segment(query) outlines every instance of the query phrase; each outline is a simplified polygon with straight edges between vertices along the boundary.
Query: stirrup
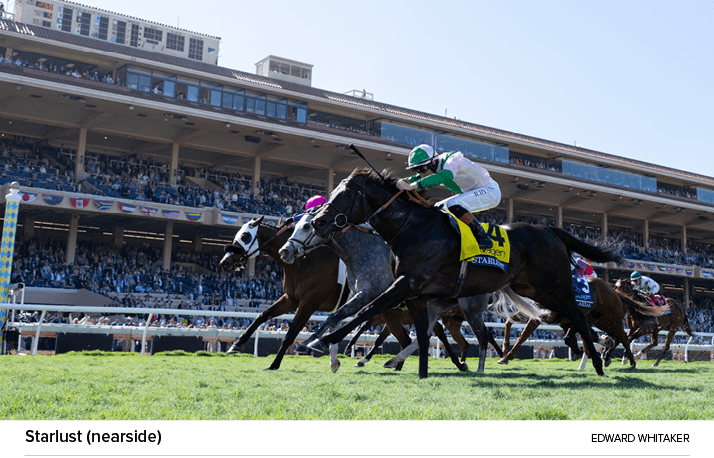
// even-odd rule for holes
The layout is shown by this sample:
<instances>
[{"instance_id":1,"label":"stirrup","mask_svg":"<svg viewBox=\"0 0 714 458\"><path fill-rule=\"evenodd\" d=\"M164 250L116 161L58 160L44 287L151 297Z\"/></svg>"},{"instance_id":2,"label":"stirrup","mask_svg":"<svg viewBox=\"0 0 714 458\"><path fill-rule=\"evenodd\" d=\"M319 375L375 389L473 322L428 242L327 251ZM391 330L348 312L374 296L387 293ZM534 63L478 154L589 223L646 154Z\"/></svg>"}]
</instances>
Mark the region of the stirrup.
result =
<instances>
[{"instance_id":1,"label":"stirrup","mask_svg":"<svg viewBox=\"0 0 714 458\"><path fill-rule=\"evenodd\" d=\"M477 235L477 242L481 250L489 249L493 248L493 242L490 237L484 233L479 237Z\"/></svg>"}]
</instances>

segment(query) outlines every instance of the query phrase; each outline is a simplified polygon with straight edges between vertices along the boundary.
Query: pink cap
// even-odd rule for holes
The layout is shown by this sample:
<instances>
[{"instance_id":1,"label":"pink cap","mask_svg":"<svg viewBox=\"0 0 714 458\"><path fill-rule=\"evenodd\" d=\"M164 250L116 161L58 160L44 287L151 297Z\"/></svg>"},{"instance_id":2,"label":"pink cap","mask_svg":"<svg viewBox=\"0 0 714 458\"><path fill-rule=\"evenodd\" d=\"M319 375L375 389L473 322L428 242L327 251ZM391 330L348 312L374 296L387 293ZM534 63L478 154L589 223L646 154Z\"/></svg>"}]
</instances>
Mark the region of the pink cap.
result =
<instances>
[{"instance_id":1,"label":"pink cap","mask_svg":"<svg viewBox=\"0 0 714 458\"><path fill-rule=\"evenodd\" d=\"M318 195L312 197L307 201L305 209L308 210L314 207L320 206L326 202L326 198L322 196Z\"/></svg>"}]
</instances>

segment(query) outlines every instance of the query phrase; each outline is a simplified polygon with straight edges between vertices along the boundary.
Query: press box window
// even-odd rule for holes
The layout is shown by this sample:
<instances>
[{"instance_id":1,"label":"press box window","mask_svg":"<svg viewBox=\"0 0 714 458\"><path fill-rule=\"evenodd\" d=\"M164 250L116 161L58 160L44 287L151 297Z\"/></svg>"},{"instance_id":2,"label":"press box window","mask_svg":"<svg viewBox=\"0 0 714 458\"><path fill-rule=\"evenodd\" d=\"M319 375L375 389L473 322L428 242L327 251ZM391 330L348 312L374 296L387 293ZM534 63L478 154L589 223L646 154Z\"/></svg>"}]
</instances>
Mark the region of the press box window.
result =
<instances>
[{"instance_id":1,"label":"press box window","mask_svg":"<svg viewBox=\"0 0 714 458\"><path fill-rule=\"evenodd\" d=\"M167 36L166 47L169 49L175 50L180 52L184 52L185 44L185 37L175 34L167 32Z\"/></svg>"},{"instance_id":2,"label":"press box window","mask_svg":"<svg viewBox=\"0 0 714 458\"><path fill-rule=\"evenodd\" d=\"M163 33L161 30L155 29L154 28L144 27L144 35L143 35L145 39L160 42L162 41Z\"/></svg>"}]
</instances>

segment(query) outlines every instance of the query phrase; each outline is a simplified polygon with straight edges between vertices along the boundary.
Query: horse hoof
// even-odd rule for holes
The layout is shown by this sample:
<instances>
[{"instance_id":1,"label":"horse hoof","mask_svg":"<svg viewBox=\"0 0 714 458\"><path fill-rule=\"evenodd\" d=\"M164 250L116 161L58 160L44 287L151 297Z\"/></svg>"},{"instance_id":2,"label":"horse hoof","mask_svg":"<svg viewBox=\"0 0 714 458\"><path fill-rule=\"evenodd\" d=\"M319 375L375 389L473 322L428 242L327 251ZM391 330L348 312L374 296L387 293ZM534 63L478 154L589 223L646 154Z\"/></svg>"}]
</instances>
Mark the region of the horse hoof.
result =
<instances>
[{"instance_id":1,"label":"horse hoof","mask_svg":"<svg viewBox=\"0 0 714 458\"><path fill-rule=\"evenodd\" d=\"M340 366L340 362L339 360L335 360L335 361L331 363L331 369L333 373L336 373Z\"/></svg>"},{"instance_id":2,"label":"horse hoof","mask_svg":"<svg viewBox=\"0 0 714 458\"><path fill-rule=\"evenodd\" d=\"M327 353L328 349L327 345L326 345L322 342L318 340L311 342L307 347L311 350L321 353Z\"/></svg>"},{"instance_id":3,"label":"horse hoof","mask_svg":"<svg viewBox=\"0 0 714 458\"><path fill-rule=\"evenodd\" d=\"M226 353L227 354L236 354L240 353L239 350L239 345L236 343L234 343L228 350Z\"/></svg>"},{"instance_id":4,"label":"horse hoof","mask_svg":"<svg viewBox=\"0 0 714 458\"><path fill-rule=\"evenodd\" d=\"M365 365L365 361L363 360L361 360L355 364L355 367L364 367Z\"/></svg>"},{"instance_id":5,"label":"horse hoof","mask_svg":"<svg viewBox=\"0 0 714 458\"><path fill-rule=\"evenodd\" d=\"M300 355L306 355L309 351L308 347L304 342L297 345L294 350L294 353Z\"/></svg>"},{"instance_id":6,"label":"horse hoof","mask_svg":"<svg viewBox=\"0 0 714 458\"><path fill-rule=\"evenodd\" d=\"M465 363L463 363L461 368L460 369L459 367L460 371L464 372L468 371L468 365Z\"/></svg>"},{"instance_id":7,"label":"horse hoof","mask_svg":"<svg viewBox=\"0 0 714 458\"><path fill-rule=\"evenodd\" d=\"M384 368L393 369L391 368L396 368L396 364L393 357L393 359L388 360L383 366Z\"/></svg>"},{"instance_id":8,"label":"horse hoof","mask_svg":"<svg viewBox=\"0 0 714 458\"><path fill-rule=\"evenodd\" d=\"M609 367L611 363L611 358L606 358L604 361L604 367Z\"/></svg>"},{"instance_id":9,"label":"horse hoof","mask_svg":"<svg viewBox=\"0 0 714 458\"><path fill-rule=\"evenodd\" d=\"M267 371L274 371L280 368L278 367L280 366L276 367L275 367L271 365L271 366L268 367L264 370Z\"/></svg>"},{"instance_id":10,"label":"horse hoof","mask_svg":"<svg viewBox=\"0 0 714 458\"><path fill-rule=\"evenodd\" d=\"M604 374L598 374L598 376L606 378L608 378L608 375L603 373Z\"/></svg>"},{"instance_id":11,"label":"horse hoof","mask_svg":"<svg viewBox=\"0 0 714 458\"><path fill-rule=\"evenodd\" d=\"M498 361L498 364L500 364L506 365L510 362L507 359L503 358L502 358Z\"/></svg>"}]
</instances>

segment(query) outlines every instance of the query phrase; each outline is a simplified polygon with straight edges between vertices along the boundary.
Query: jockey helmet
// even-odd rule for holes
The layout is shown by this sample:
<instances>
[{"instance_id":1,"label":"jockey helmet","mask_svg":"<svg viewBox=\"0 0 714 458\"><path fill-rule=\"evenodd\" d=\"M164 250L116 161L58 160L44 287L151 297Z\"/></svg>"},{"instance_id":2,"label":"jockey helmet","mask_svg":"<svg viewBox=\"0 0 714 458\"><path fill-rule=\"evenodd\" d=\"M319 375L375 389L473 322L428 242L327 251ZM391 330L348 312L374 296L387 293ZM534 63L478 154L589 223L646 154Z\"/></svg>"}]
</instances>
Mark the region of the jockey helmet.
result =
<instances>
[{"instance_id":1,"label":"jockey helmet","mask_svg":"<svg viewBox=\"0 0 714 458\"><path fill-rule=\"evenodd\" d=\"M637 280L642 278L641 272L635 271L630 275L630 279L633 281Z\"/></svg>"},{"instance_id":2,"label":"jockey helmet","mask_svg":"<svg viewBox=\"0 0 714 458\"><path fill-rule=\"evenodd\" d=\"M326 198L320 195L315 195L308 200L306 204L306 210L308 210L314 207L320 206L324 204L326 202Z\"/></svg>"},{"instance_id":3,"label":"jockey helmet","mask_svg":"<svg viewBox=\"0 0 714 458\"><path fill-rule=\"evenodd\" d=\"M434 157L436 157L436 154L431 146L423 144L414 148L410 153L408 159L407 169L414 169L427 164L431 162Z\"/></svg>"}]
</instances>

